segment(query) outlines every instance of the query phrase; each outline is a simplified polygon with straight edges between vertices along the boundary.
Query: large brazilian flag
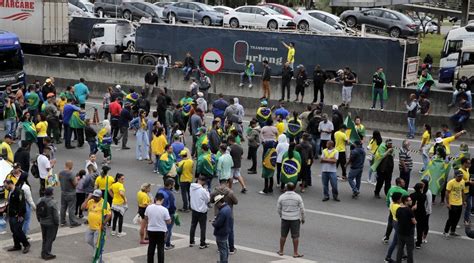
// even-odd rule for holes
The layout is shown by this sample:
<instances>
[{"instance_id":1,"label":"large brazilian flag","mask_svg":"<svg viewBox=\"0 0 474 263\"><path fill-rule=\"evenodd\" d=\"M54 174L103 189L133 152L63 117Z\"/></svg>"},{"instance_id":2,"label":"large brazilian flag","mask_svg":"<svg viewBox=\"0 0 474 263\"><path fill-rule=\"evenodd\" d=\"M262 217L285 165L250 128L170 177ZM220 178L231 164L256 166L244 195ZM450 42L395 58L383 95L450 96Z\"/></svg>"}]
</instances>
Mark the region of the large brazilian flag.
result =
<instances>
[{"instance_id":1,"label":"large brazilian flag","mask_svg":"<svg viewBox=\"0 0 474 263\"><path fill-rule=\"evenodd\" d=\"M429 183L429 188L433 195L438 195L441 189L446 181L450 171L451 167L451 163L447 162L440 158L436 157L428 163L427 169L425 171L422 175L422 179L428 179Z\"/></svg>"}]
</instances>

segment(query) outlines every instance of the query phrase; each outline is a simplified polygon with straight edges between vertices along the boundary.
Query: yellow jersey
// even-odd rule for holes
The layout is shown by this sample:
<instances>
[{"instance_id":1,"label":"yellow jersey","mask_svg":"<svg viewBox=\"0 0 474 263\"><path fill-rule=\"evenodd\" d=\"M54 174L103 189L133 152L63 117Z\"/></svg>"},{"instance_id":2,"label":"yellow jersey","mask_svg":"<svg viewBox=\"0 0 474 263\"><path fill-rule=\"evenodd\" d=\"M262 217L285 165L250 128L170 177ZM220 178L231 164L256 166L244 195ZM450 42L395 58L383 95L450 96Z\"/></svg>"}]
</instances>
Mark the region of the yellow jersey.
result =
<instances>
[{"instance_id":1,"label":"yellow jersey","mask_svg":"<svg viewBox=\"0 0 474 263\"><path fill-rule=\"evenodd\" d=\"M147 194L149 193L144 192L140 190L140 191L137 192L137 199L138 207L142 208L146 208L151 202L151 197Z\"/></svg>"},{"instance_id":2,"label":"yellow jersey","mask_svg":"<svg viewBox=\"0 0 474 263\"><path fill-rule=\"evenodd\" d=\"M426 145L430 143L430 133L428 131L424 131L423 135L422 133L422 138L421 143L422 145Z\"/></svg>"},{"instance_id":3,"label":"yellow jersey","mask_svg":"<svg viewBox=\"0 0 474 263\"><path fill-rule=\"evenodd\" d=\"M125 190L124 186L121 182L117 182L111 185L113 186L109 187L113 194L112 204L115 205L122 205L125 203L125 199L120 195L121 190L125 195Z\"/></svg>"},{"instance_id":4,"label":"yellow jersey","mask_svg":"<svg viewBox=\"0 0 474 263\"><path fill-rule=\"evenodd\" d=\"M462 195L463 197L463 192L465 188L465 182L466 181L462 180L459 182L456 181L456 179L451 179L448 183L446 187L446 190L450 191L449 194L449 204L451 205L458 206L462 206L463 202Z\"/></svg>"},{"instance_id":5,"label":"yellow jersey","mask_svg":"<svg viewBox=\"0 0 474 263\"><path fill-rule=\"evenodd\" d=\"M152 154L157 155L161 155L163 154L165 150L165 146L167 145L167 141L166 136L162 134L163 135L157 136L153 135L152 134L153 138L151 142L151 146Z\"/></svg>"},{"instance_id":6,"label":"yellow jersey","mask_svg":"<svg viewBox=\"0 0 474 263\"><path fill-rule=\"evenodd\" d=\"M345 133L341 131L337 131L334 135L335 141L335 149L339 152L345 152L346 150L347 137L346 133Z\"/></svg>"},{"instance_id":7,"label":"yellow jersey","mask_svg":"<svg viewBox=\"0 0 474 263\"><path fill-rule=\"evenodd\" d=\"M107 208L103 210L104 209L102 209L104 200L102 199L101 198L99 202L96 202L92 199L87 202L87 203L86 207L88 211L88 224L90 229L93 230L100 230L102 225L102 210L104 211L104 216L106 215L110 215L111 213L110 206L107 202Z\"/></svg>"},{"instance_id":8,"label":"yellow jersey","mask_svg":"<svg viewBox=\"0 0 474 263\"><path fill-rule=\"evenodd\" d=\"M98 176L95 181L95 184L96 188L101 190L104 191L106 187L106 183L108 180L108 186L109 188L113 186L111 185L114 184L114 179L112 176L108 175L104 176L106 177L102 176Z\"/></svg>"},{"instance_id":9,"label":"yellow jersey","mask_svg":"<svg viewBox=\"0 0 474 263\"><path fill-rule=\"evenodd\" d=\"M11 149L11 146L5 141L0 144L0 153L4 154L3 153L5 150L7 155L7 159L6 161L10 162L12 164L14 160L14 155Z\"/></svg>"},{"instance_id":10,"label":"yellow jersey","mask_svg":"<svg viewBox=\"0 0 474 263\"><path fill-rule=\"evenodd\" d=\"M47 131L48 125L47 121L41 121L36 124L37 137L47 137Z\"/></svg>"},{"instance_id":11,"label":"yellow jersey","mask_svg":"<svg viewBox=\"0 0 474 263\"><path fill-rule=\"evenodd\" d=\"M467 182L470 180L470 174L469 169L466 169L466 170L462 168L459 169L463 175L463 179L466 183ZM464 192L465 194L469 193L469 186L465 186Z\"/></svg>"},{"instance_id":12,"label":"yellow jersey","mask_svg":"<svg viewBox=\"0 0 474 263\"><path fill-rule=\"evenodd\" d=\"M179 162L178 165L179 168L182 169L180 177L180 182L187 182L191 183L193 180L193 163L194 163L192 159L186 159Z\"/></svg>"},{"instance_id":13,"label":"yellow jersey","mask_svg":"<svg viewBox=\"0 0 474 263\"><path fill-rule=\"evenodd\" d=\"M397 213L398 208L400 208L400 204L396 203L391 203L390 206L390 210L392 217L394 221L398 221L396 215L396 211Z\"/></svg>"},{"instance_id":14,"label":"yellow jersey","mask_svg":"<svg viewBox=\"0 0 474 263\"><path fill-rule=\"evenodd\" d=\"M288 50L287 58L287 62L292 63L294 63L295 59L295 48L293 47L289 47Z\"/></svg>"}]
</instances>

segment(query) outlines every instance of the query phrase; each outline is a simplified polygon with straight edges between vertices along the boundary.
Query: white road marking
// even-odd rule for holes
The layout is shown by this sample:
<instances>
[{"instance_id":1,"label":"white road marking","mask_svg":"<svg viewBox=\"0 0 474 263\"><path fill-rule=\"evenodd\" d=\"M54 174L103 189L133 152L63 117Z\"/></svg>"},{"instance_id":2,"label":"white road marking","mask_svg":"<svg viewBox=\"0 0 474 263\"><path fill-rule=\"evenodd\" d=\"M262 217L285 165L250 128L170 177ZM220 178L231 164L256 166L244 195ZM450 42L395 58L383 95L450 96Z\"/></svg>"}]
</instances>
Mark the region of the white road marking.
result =
<instances>
[{"instance_id":1,"label":"white road marking","mask_svg":"<svg viewBox=\"0 0 474 263\"><path fill-rule=\"evenodd\" d=\"M72 228L68 227L59 227L57 238L72 235L81 233L85 233L86 227L88 227L83 225L78 227ZM33 234L29 235L30 239L29 238L29 242L41 241L42 239L42 232L38 232ZM6 247L13 246L13 240L11 239L7 239L9 240L4 240L0 241L0 248L4 248Z\"/></svg>"}]
</instances>

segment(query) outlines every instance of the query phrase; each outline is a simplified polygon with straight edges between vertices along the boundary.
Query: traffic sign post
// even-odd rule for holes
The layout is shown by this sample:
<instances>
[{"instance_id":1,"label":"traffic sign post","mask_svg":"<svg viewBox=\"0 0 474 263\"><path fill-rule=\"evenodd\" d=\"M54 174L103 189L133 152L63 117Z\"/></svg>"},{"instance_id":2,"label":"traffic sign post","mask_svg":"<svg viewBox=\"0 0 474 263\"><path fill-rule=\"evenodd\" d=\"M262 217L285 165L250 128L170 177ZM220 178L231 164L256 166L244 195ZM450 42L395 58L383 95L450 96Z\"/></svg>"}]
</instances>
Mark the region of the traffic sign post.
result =
<instances>
[{"instance_id":1,"label":"traffic sign post","mask_svg":"<svg viewBox=\"0 0 474 263\"><path fill-rule=\"evenodd\" d=\"M221 71L224 65L224 59L222 53L216 49L212 48L209 48L204 51L202 56L201 57L201 63L208 74L216 74Z\"/></svg>"}]
</instances>

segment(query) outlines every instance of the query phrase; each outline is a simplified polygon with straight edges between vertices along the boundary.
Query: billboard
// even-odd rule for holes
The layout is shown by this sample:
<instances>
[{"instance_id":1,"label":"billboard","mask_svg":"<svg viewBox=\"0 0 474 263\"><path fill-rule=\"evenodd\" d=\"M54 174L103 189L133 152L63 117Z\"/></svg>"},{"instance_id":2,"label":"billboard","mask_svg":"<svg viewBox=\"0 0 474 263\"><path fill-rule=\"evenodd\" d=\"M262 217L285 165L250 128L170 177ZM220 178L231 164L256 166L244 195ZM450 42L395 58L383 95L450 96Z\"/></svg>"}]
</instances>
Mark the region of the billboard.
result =
<instances>
[{"instance_id":1,"label":"billboard","mask_svg":"<svg viewBox=\"0 0 474 263\"><path fill-rule=\"evenodd\" d=\"M188 50L197 62L205 49L212 48L220 51L224 56L225 63L223 71L242 72L247 59L254 63L257 74L262 72L262 61L267 60L272 68L272 74L277 75L281 72L281 68L287 57L287 50L281 42L294 42L296 51L295 58L295 66L301 64L305 66L309 72L312 72L316 65L321 65L324 70L337 70L349 66L357 75L360 83L371 83L373 73L379 67L383 67L387 76L387 83L399 86L404 64L404 45L397 40L382 38L369 38L323 35L303 34L288 32L257 31L236 29L157 24L143 24L137 29L136 38L136 50L151 53L165 53L171 55L173 61L183 61Z\"/></svg>"}]
</instances>

